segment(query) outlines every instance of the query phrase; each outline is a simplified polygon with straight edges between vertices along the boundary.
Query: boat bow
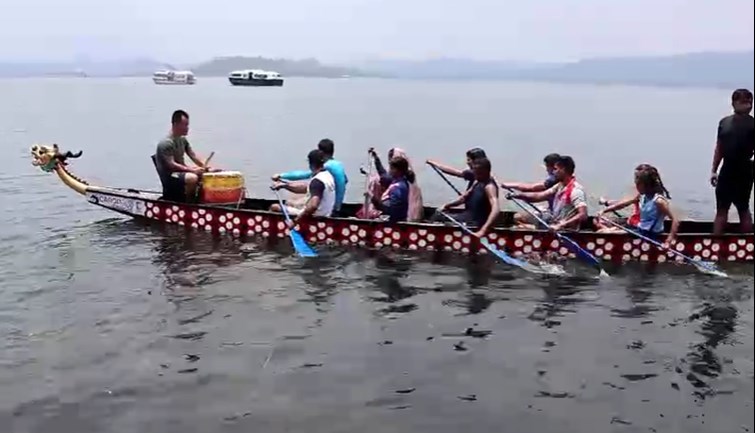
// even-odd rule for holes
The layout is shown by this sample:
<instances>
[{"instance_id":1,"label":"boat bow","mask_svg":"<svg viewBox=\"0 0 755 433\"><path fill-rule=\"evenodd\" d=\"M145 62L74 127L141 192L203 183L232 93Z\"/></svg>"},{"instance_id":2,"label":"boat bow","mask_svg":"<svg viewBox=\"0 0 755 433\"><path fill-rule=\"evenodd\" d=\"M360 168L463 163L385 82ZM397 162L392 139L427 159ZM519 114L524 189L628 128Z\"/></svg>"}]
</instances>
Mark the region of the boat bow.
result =
<instances>
[{"instance_id":1,"label":"boat bow","mask_svg":"<svg viewBox=\"0 0 755 433\"><path fill-rule=\"evenodd\" d=\"M57 144L53 144L52 147L41 145L35 145L31 147L32 165L40 167L40 169L46 172L54 171L59 177L63 183L78 193L83 195L92 188L87 182L74 175L66 169L67 163L67 159L80 157L82 152L73 153L69 151L61 153Z\"/></svg>"}]
</instances>

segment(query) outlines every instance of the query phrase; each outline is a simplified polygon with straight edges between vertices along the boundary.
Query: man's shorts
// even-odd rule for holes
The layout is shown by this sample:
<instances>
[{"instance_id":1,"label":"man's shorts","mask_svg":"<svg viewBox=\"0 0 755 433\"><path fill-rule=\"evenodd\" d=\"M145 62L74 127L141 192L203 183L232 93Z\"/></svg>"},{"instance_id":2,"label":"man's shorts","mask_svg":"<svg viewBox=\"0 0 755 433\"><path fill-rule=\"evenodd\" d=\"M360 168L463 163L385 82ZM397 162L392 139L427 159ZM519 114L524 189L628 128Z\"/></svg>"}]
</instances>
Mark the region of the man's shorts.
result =
<instances>
[{"instance_id":1,"label":"man's shorts","mask_svg":"<svg viewBox=\"0 0 755 433\"><path fill-rule=\"evenodd\" d=\"M185 172L172 172L166 179L166 184L164 194L166 199L177 201L185 201Z\"/></svg>"},{"instance_id":2,"label":"man's shorts","mask_svg":"<svg viewBox=\"0 0 755 433\"><path fill-rule=\"evenodd\" d=\"M715 190L717 211L728 211L733 204L740 213L749 210L749 204L753 186L753 175L752 170L735 174L730 173L719 175L719 180Z\"/></svg>"}]
</instances>

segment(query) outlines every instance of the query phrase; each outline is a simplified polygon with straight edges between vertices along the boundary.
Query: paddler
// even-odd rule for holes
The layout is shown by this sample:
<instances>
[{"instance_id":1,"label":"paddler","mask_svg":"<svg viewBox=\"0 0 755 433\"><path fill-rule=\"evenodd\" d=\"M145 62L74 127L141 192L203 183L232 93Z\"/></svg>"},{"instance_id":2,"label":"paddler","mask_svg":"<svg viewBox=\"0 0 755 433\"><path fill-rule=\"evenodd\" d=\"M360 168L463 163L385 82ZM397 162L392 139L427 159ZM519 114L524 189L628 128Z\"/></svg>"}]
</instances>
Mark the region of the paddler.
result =
<instances>
[{"instance_id":1,"label":"paddler","mask_svg":"<svg viewBox=\"0 0 755 433\"><path fill-rule=\"evenodd\" d=\"M578 230L581 223L588 218L586 195L582 186L578 183L574 174L575 170L574 160L569 156L560 156L554 166L554 175L558 183L545 191L526 193L521 192L508 194L506 198L519 199L532 203L553 200L553 213L542 218L548 224L553 231L568 230ZM529 225L519 225L523 227L534 228Z\"/></svg>"},{"instance_id":2,"label":"paddler","mask_svg":"<svg viewBox=\"0 0 755 433\"><path fill-rule=\"evenodd\" d=\"M277 190L284 189L297 194L306 194L306 201L302 207L298 207L287 205L286 209L288 213L294 220L294 224L309 216L330 216L333 212L336 200L335 180L330 172L324 167L328 156L318 148L308 154L309 169L312 174L308 183L297 182L293 183L277 182L272 187ZM282 212L278 203L271 205L270 210L274 212Z\"/></svg>"},{"instance_id":3,"label":"paddler","mask_svg":"<svg viewBox=\"0 0 755 433\"><path fill-rule=\"evenodd\" d=\"M542 159L546 170L546 177L542 182L530 183L510 183L508 182L501 184L501 188L523 192L539 192L544 191L552 187L558 183L554 174L555 164L561 156L556 153L552 153L547 155ZM516 224L534 224L537 222L531 214L520 211L514 214L514 220ZM548 206L547 210L541 210L539 216L545 216L552 215L553 207L553 201L551 198L548 202Z\"/></svg>"},{"instance_id":4,"label":"paddler","mask_svg":"<svg viewBox=\"0 0 755 433\"><path fill-rule=\"evenodd\" d=\"M634 204L640 209L635 230L645 236L659 241L664 229L664 222L666 218L671 219L671 229L664 242L664 247L668 249L675 241L679 225L679 220L670 207L669 201L670 197L656 169L652 167L635 173L635 182L637 194L633 197L619 201L599 211L597 216L602 216L608 212L621 209ZM625 231L617 227L600 229L600 232L614 232L621 233Z\"/></svg>"},{"instance_id":5,"label":"paddler","mask_svg":"<svg viewBox=\"0 0 755 433\"><path fill-rule=\"evenodd\" d=\"M401 148L393 147L388 152L388 157L389 165L394 158L399 158L404 160L408 166L403 176L406 180L408 185L408 204L407 215L404 220L408 221L417 222L422 220L424 216L422 193L418 183L416 173L413 168L411 161L405 151ZM390 170L386 170L382 162L374 148L370 148L368 152L375 167L377 173L372 175L368 178L367 191L371 197L385 197L385 192L395 183L396 178ZM364 205L356 214L357 218L371 219L379 217L384 214L379 207L373 206L370 200L365 209ZM367 175L363 168L361 170L363 174Z\"/></svg>"},{"instance_id":6,"label":"paddler","mask_svg":"<svg viewBox=\"0 0 755 433\"><path fill-rule=\"evenodd\" d=\"M443 164L433 160L427 160L426 163L436 168L447 175L461 178L467 181L467 190L472 187L472 186L476 180L473 168L473 162L479 158L486 158L486 154L484 150L480 148L471 148L466 153L466 158L467 168L462 170L457 169Z\"/></svg>"},{"instance_id":7,"label":"paddler","mask_svg":"<svg viewBox=\"0 0 755 433\"><path fill-rule=\"evenodd\" d=\"M410 183L414 181L414 173L410 170L408 160L401 156L395 156L390 159L388 172L386 173L389 183L385 188L381 195L374 195L369 192L365 192L365 196L379 213L377 217L386 216L389 222L398 222L407 220L409 209Z\"/></svg>"},{"instance_id":8,"label":"paddler","mask_svg":"<svg viewBox=\"0 0 755 433\"><path fill-rule=\"evenodd\" d=\"M204 164L196 154L186 138L189 131L189 115L183 110L175 110L171 117L171 134L157 144L155 156L155 163L159 175L165 185L167 195L176 200L192 200L196 195L197 186L201 175L209 171L217 171ZM197 167L187 166L183 155L188 155Z\"/></svg>"},{"instance_id":9,"label":"paddler","mask_svg":"<svg viewBox=\"0 0 755 433\"><path fill-rule=\"evenodd\" d=\"M753 222L749 203L753 185L753 155L755 151L754 120L750 112L753 106L753 93L746 89L737 89L732 93L731 101L734 113L720 120L718 127L717 140L713 156L710 179L710 183L715 188L716 206L717 210L714 222L714 234L719 235L723 234L728 218L728 214L732 204L736 207L739 215L741 233L753 233Z\"/></svg>"},{"instance_id":10,"label":"paddler","mask_svg":"<svg viewBox=\"0 0 755 433\"><path fill-rule=\"evenodd\" d=\"M638 203L632 201L636 196L636 194L621 200L608 200L601 197L599 200L599 204L606 206L610 206L619 202L629 200L632 204L633 202L632 213L628 218L626 218L615 215L602 215L617 224L628 226L630 228L637 227L640 220L640 208ZM657 175L665 196L669 199L671 198L670 194L663 184L656 168L652 165L643 163L635 167L634 173L635 179L642 171L649 170L654 171ZM600 219L595 219L594 222L597 231L603 231L608 228L612 228L612 226L604 222Z\"/></svg>"},{"instance_id":11,"label":"paddler","mask_svg":"<svg viewBox=\"0 0 755 433\"><path fill-rule=\"evenodd\" d=\"M334 142L330 139L326 138L319 141L317 148L326 156L325 168L332 176L334 180L336 194L334 212L333 216L337 216L339 212L344 198L348 180L343 165L340 161L334 159ZM282 180L289 181L295 181L308 179L313 176L312 170L297 170L273 175L272 178L273 182Z\"/></svg>"},{"instance_id":12,"label":"paddler","mask_svg":"<svg viewBox=\"0 0 755 433\"><path fill-rule=\"evenodd\" d=\"M485 157L478 157L472 162L471 167L474 179L470 187L460 196L455 200L443 206L441 210L446 211L452 208L464 204L464 211L459 214L455 215L455 219L469 226L478 228L474 235L479 238L485 236L492 228L500 212L498 199L499 195L499 188L491 173L491 162ZM446 220L441 215L433 216L434 221Z\"/></svg>"}]
</instances>

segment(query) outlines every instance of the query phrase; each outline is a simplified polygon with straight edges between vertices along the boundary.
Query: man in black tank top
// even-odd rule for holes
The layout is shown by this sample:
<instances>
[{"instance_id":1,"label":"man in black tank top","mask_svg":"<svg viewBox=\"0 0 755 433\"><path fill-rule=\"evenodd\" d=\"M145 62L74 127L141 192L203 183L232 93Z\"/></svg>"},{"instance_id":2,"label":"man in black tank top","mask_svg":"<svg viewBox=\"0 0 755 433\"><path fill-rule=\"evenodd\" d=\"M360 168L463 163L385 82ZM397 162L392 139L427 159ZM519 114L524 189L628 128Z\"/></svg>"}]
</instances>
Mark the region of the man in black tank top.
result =
<instances>
[{"instance_id":1,"label":"man in black tank top","mask_svg":"<svg viewBox=\"0 0 755 433\"><path fill-rule=\"evenodd\" d=\"M746 89L738 89L732 93L733 114L724 118L719 122L716 145L713 158L710 182L715 189L717 211L714 223L714 234L718 235L722 234L727 223L729 210L732 204L737 208L742 232L749 233L753 231L752 215L749 204L753 183L753 155L755 151L755 122L751 114L753 99L752 93ZM723 161L720 172L717 170Z\"/></svg>"},{"instance_id":2,"label":"man in black tank top","mask_svg":"<svg viewBox=\"0 0 755 433\"><path fill-rule=\"evenodd\" d=\"M478 228L474 235L479 238L484 237L493 226L500 211L498 202L499 188L491 174L491 162L485 157L473 160L472 167L475 179L471 186L457 199L443 206L442 210L446 211L452 207L464 204L465 210L459 215L457 219L467 224Z\"/></svg>"}]
</instances>

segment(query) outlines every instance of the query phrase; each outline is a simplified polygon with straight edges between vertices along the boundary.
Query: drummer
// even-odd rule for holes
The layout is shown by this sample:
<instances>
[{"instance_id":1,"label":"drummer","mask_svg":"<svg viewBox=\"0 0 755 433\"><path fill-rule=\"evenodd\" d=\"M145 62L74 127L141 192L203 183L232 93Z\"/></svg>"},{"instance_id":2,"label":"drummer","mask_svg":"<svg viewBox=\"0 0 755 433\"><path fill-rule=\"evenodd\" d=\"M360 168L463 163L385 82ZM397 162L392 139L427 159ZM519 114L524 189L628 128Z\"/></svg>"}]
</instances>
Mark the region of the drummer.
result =
<instances>
[{"instance_id":1,"label":"drummer","mask_svg":"<svg viewBox=\"0 0 755 433\"><path fill-rule=\"evenodd\" d=\"M218 171L204 164L196 154L186 138L189 131L189 115L183 110L175 110L171 118L171 131L169 136L159 142L156 147L155 160L156 167L161 179L165 180L167 192L170 196L188 201L195 197L198 183L202 173L209 171ZM188 155L197 167L187 166L183 155Z\"/></svg>"}]
</instances>

